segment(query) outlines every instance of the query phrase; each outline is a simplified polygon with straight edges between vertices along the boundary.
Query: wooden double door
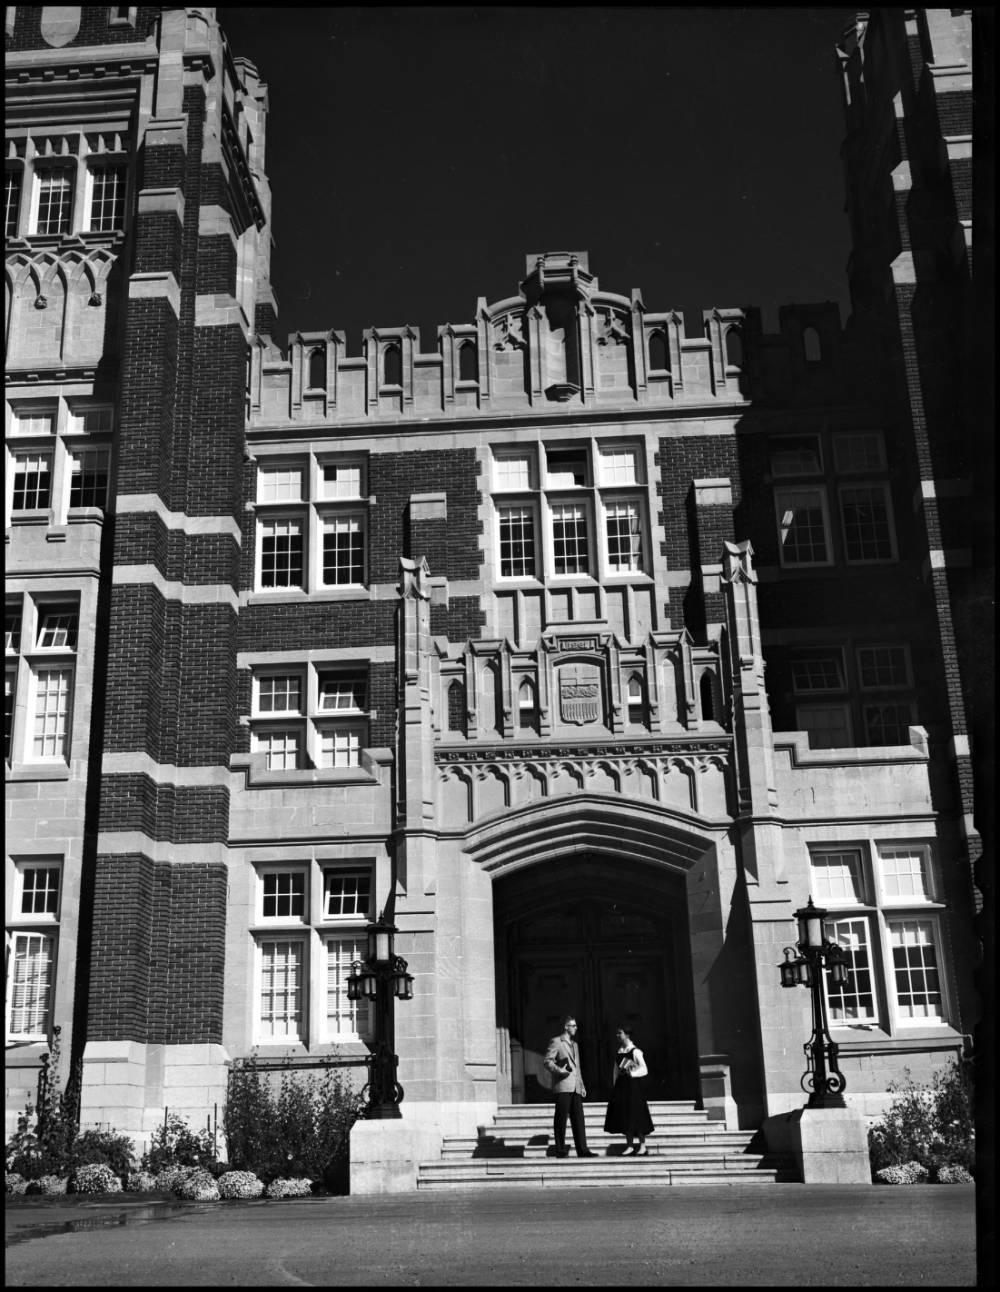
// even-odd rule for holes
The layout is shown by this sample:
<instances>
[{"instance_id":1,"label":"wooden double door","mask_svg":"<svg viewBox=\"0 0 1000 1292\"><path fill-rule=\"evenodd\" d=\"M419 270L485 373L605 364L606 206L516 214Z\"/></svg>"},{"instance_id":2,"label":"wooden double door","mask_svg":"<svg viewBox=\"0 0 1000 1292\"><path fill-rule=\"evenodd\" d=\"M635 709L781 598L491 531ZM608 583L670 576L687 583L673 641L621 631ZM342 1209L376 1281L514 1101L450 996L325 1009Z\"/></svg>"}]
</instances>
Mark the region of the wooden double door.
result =
<instances>
[{"instance_id":1,"label":"wooden double door","mask_svg":"<svg viewBox=\"0 0 1000 1292\"><path fill-rule=\"evenodd\" d=\"M498 975L498 995L511 1045L514 1101L536 1102L551 1099L542 1061L549 1039L560 1031L562 1018L570 1012L577 1019L581 1064L589 1098L605 1100L610 1094L617 1026L628 1026L645 1055L650 1074L646 1092L649 1099L693 1098L694 1042L690 1008L690 976L682 943L687 942L676 897L662 891L623 893L620 883L609 882L599 865L588 868L574 867L573 883L556 892L549 886L500 908L497 933L505 962Z\"/></svg>"}]
</instances>

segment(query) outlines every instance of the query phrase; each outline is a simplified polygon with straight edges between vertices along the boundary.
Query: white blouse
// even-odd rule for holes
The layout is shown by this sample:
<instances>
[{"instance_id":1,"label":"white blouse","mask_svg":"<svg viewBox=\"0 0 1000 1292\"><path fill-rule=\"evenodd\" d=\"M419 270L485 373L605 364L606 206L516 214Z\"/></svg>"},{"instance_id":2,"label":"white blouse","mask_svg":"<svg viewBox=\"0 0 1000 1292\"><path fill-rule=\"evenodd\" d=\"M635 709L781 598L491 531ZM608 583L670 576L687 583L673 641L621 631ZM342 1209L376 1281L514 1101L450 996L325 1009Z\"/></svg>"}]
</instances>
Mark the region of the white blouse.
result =
<instances>
[{"instance_id":1,"label":"white blouse","mask_svg":"<svg viewBox=\"0 0 1000 1292\"><path fill-rule=\"evenodd\" d=\"M631 1053L628 1068L628 1073L631 1078L640 1078L649 1075L642 1051L637 1047L631 1047ZM630 1052L620 1049L618 1059L615 1063L613 1070L613 1083L615 1083L622 1074L619 1065L623 1056Z\"/></svg>"}]
</instances>

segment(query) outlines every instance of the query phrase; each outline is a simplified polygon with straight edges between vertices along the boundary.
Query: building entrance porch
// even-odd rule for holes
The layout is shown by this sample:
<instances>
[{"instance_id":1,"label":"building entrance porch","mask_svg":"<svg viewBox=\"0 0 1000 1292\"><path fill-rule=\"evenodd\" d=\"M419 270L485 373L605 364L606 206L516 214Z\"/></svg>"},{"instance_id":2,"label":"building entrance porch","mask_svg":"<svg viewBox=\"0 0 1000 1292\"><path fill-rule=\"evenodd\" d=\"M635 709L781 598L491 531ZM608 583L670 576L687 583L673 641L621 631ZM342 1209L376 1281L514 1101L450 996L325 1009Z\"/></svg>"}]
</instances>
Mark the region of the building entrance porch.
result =
<instances>
[{"instance_id":1,"label":"building entrance porch","mask_svg":"<svg viewBox=\"0 0 1000 1292\"><path fill-rule=\"evenodd\" d=\"M583 1073L590 1099L606 1100L610 1093L617 1026L630 1026L650 1068L646 1094L653 1099L697 1099L699 1095L684 878L665 869L594 854L575 854L521 869L496 881L494 892L497 1012L501 1102L529 1103L549 1101L551 1080L542 1063L548 1040L559 1031L564 1014L576 1015Z\"/></svg>"}]
</instances>

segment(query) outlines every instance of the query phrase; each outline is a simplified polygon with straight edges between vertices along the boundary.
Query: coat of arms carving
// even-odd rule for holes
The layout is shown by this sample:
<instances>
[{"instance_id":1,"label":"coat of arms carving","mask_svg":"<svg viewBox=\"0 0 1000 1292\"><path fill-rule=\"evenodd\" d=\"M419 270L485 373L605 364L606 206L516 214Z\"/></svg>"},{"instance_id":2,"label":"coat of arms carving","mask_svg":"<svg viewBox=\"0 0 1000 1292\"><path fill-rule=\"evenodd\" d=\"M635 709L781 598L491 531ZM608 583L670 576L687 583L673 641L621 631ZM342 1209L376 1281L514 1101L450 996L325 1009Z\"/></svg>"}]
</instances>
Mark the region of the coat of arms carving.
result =
<instances>
[{"instance_id":1,"label":"coat of arms carving","mask_svg":"<svg viewBox=\"0 0 1000 1292\"><path fill-rule=\"evenodd\" d=\"M601 686L599 670L593 666L575 666L559 669L559 690L560 714L563 722L575 725L583 725L599 721L601 706Z\"/></svg>"}]
</instances>

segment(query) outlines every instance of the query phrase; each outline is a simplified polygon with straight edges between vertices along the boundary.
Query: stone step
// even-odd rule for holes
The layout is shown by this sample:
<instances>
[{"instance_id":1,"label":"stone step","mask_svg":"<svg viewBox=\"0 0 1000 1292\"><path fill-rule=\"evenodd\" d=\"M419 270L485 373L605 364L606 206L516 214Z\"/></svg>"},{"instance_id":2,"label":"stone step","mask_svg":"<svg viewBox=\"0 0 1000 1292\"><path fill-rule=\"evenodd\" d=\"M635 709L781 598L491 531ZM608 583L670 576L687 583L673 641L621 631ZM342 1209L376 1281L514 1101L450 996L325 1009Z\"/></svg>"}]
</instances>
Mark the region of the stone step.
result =
<instances>
[{"instance_id":1,"label":"stone step","mask_svg":"<svg viewBox=\"0 0 1000 1292\"><path fill-rule=\"evenodd\" d=\"M545 1157L552 1148L551 1135L534 1142L508 1137L445 1137L442 1146L442 1158ZM668 1156L687 1153L709 1155L721 1153L739 1154L748 1151L753 1136L750 1132L721 1132L712 1136L662 1136L657 1134L648 1138L645 1145L651 1156ZM604 1157L622 1157L626 1148L623 1137L601 1134L588 1134L588 1146Z\"/></svg>"},{"instance_id":2,"label":"stone step","mask_svg":"<svg viewBox=\"0 0 1000 1292\"><path fill-rule=\"evenodd\" d=\"M604 1185L665 1186L721 1184L738 1186L772 1184L780 1178L778 1169L759 1167L752 1162L736 1164L679 1166L645 1158L622 1162L614 1159L581 1161L570 1158L562 1160L545 1159L536 1163L513 1160L422 1164L418 1170L417 1189L460 1189L488 1185L520 1186L597 1187Z\"/></svg>"}]
</instances>

